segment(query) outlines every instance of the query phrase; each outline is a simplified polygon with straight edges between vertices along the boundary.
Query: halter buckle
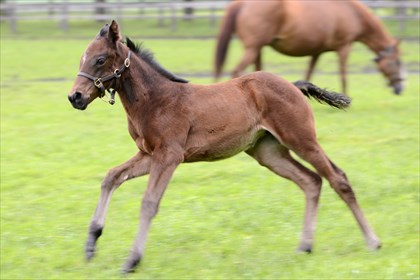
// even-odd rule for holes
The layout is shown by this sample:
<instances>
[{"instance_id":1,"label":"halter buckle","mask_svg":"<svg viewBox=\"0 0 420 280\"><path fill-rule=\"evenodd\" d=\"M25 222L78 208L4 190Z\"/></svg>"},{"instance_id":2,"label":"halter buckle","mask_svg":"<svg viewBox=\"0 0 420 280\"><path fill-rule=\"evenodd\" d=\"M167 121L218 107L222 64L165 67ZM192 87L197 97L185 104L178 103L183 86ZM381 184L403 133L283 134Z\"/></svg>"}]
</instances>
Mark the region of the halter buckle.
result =
<instances>
[{"instance_id":1,"label":"halter buckle","mask_svg":"<svg viewBox=\"0 0 420 280\"><path fill-rule=\"evenodd\" d=\"M120 70L119 69L115 69L114 72L115 78L120 78L121 76Z\"/></svg>"},{"instance_id":2,"label":"halter buckle","mask_svg":"<svg viewBox=\"0 0 420 280\"><path fill-rule=\"evenodd\" d=\"M130 64L130 60L129 57L127 57L124 62L124 66L127 68L129 68Z\"/></svg>"},{"instance_id":3,"label":"halter buckle","mask_svg":"<svg viewBox=\"0 0 420 280\"><path fill-rule=\"evenodd\" d=\"M97 78L94 82L94 85L98 88L102 88L103 86L103 84L101 78Z\"/></svg>"}]
</instances>

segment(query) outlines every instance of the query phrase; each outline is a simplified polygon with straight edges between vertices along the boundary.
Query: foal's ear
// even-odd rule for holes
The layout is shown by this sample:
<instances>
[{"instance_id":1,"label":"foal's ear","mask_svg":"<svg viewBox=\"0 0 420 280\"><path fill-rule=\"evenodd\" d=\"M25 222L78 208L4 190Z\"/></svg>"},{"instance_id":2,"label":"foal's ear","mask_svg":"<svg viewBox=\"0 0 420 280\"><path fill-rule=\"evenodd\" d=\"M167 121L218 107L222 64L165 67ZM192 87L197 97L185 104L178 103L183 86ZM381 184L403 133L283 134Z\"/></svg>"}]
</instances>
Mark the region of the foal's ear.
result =
<instances>
[{"instance_id":1,"label":"foal's ear","mask_svg":"<svg viewBox=\"0 0 420 280\"><path fill-rule=\"evenodd\" d=\"M118 24L115 20L113 20L109 28L109 32L108 35L111 42L115 43L121 39L121 37Z\"/></svg>"}]
</instances>

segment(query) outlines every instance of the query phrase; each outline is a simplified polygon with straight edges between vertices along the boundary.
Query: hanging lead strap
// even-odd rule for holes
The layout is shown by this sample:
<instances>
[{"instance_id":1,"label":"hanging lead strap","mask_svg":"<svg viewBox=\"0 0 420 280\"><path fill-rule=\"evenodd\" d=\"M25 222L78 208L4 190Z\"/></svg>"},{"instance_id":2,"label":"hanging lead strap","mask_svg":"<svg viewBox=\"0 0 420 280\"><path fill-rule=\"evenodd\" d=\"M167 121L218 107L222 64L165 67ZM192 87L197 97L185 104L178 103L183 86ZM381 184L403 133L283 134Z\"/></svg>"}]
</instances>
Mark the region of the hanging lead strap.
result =
<instances>
[{"instance_id":1,"label":"hanging lead strap","mask_svg":"<svg viewBox=\"0 0 420 280\"><path fill-rule=\"evenodd\" d=\"M114 105L115 103L115 91L116 93L115 89L114 89L109 90L108 88L108 92L110 93L110 98L108 102L110 103L108 104Z\"/></svg>"}]
</instances>

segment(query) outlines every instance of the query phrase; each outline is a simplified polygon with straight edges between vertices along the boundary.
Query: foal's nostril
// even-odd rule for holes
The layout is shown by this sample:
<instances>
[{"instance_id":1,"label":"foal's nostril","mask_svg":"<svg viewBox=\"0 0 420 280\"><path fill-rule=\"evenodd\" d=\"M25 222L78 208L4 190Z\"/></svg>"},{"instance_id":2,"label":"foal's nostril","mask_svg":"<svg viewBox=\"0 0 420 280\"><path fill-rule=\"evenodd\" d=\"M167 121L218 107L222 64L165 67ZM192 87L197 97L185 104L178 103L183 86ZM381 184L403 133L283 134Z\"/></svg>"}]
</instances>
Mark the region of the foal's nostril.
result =
<instances>
[{"instance_id":1,"label":"foal's nostril","mask_svg":"<svg viewBox=\"0 0 420 280\"><path fill-rule=\"evenodd\" d=\"M79 92L75 92L74 95L74 100L77 101L81 99L82 98L82 94Z\"/></svg>"},{"instance_id":2,"label":"foal's nostril","mask_svg":"<svg viewBox=\"0 0 420 280\"><path fill-rule=\"evenodd\" d=\"M68 100L72 103L76 102L80 100L81 100L82 96L83 95L79 92L76 92L68 96Z\"/></svg>"}]
</instances>

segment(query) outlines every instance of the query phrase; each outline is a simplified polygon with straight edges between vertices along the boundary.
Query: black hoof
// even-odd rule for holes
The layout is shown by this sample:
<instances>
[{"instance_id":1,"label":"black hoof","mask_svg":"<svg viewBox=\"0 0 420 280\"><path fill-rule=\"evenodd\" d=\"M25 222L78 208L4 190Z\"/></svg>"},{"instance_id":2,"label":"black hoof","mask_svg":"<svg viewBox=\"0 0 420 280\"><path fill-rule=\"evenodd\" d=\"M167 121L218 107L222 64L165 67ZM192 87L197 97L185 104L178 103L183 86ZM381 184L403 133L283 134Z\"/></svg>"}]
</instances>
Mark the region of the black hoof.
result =
<instances>
[{"instance_id":1,"label":"black hoof","mask_svg":"<svg viewBox=\"0 0 420 280\"><path fill-rule=\"evenodd\" d=\"M86 243L85 252L86 260L89 261L94 257L96 249L96 241L95 241L91 239Z\"/></svg>"},{"instance_id":2,"label":"black hoof","mask_svg":"<svg viewBox=\"0 0 420 280\"><path fill-rule=\"evenodd\" d=\"M296 251L298 252L307 253L309 254L312 253L312 245L308 244L301 244L297 249Z\"/></svg>"},{"instance_id":3,"label":"black hoof","mask_svg":"<svg viewBox=\"0 0 420 280\"><path fill-rule=\"evenodd\" d=\"M89 261L93 258L95 253L95 249L93 248L86 248L86 253L85 251L86 256L86 260Z\"/></svg>"},{"instance_id":4,"label":"black hoof","mask_svg":"<svg viewBox=\"0 0 420 280\"><path fill-rule=\"evenodd\" d=\"M128 260L124 266L122 270L123 275L124 274L133 273L140 262L140 256L139 258L131 259Z\"/></svg>"},{"instance_id":5,"label":"black hoof","mask_svg":"<svg viewBox=\"0 0 420 280\"><path fill-rule=\"evenodd\" d=\"M89 231L88 240L86 243L85 252L86 256L86 260L88 260L88 261L92 259L95 253L96 247L96 243L97 239L101 236L103 228L104 227L99 227L96 223L92 223L89 228Z\"/></svg>"},{"instance_id":6,"label":"black hoof","mask_svg":"<svg viewBox=\"0 0 420 280\"><path fill-rule=\"evenodd\" d=\"M367 245L369 250L373 251L377 251L377 250L381 249L382 245L380 241L378 240L374 240L370 242L369 241Z\"/></svg>"}]
</instances>

